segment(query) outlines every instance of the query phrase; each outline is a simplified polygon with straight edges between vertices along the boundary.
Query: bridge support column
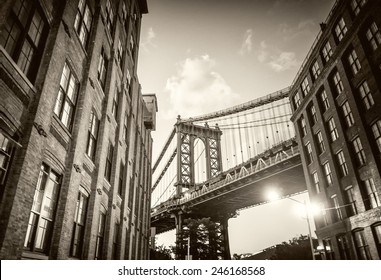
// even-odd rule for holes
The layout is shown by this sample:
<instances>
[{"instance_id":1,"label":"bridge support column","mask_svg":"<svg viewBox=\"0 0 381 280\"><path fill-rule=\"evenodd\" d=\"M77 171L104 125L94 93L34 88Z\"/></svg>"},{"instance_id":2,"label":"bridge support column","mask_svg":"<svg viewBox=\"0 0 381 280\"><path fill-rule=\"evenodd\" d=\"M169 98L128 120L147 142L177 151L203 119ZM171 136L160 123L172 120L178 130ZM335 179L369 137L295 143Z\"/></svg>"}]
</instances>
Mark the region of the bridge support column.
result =
<instances>
[{"instance_id":1,"label":"bridge support column","mask_svg":"<svg viewBox=\"0 0 381 280\"><path fill-rule=\"evenodd\" d=\"M229 260L231 259L230 250L229 240L228 227L228 219L231 217L225 216L227 217L223 217L220 222L221 226L221 235L223 243L222 250L223 250L222 255L224 260Z\"/></svg>"},{"instance_id":2,"label":"bridge support column","mask_svg":"<svg viewBox=\"0 0 381 280\"><path fill-rule=\"evenodd\" d=\"M180 210L180 212L172 214L174 216L176 225L176 247L175 258L176 260L180 260L184 258L183 238L183 223L184 221L183 214Z\"/></svg>"}]
</instances>

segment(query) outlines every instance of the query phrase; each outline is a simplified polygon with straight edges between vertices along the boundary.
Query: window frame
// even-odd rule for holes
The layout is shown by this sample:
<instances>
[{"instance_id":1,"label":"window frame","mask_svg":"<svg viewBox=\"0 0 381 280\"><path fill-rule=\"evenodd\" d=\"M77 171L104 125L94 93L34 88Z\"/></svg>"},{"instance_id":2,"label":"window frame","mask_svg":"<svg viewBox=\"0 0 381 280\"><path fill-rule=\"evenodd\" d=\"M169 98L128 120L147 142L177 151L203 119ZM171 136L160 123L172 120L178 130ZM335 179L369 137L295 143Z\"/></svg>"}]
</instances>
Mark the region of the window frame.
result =
<instances>
[{"instance_id":1,"label":"window frame","mask_svg":"<svg viewBox=\"0 0 381 280\"><path fill-rule=\"evenodd\" d=\"M309 80L308 82L308 78L307 76L302 80L301 85L301 91L304 98L309 92L310 90Z\"/></svg>"},{"instance_id":2,"label":"window frame","mask_svg":"<svg viewBox=\"0 0 381 280\"><path fill-rule=\"evenodd\" d=\"M378 152L381 153L381 119L379 119L375 121L371 126L372 131L374 138L376 144L378 149Z\"/></svg>"},{"instance_id":3,"label":"window frame","mask_svg":"<svg viewBox=\"0 0 381 280\"><path fill-rule=\"evenodd\" d=\"M365 32L365 36L369 43L372 50L372 51L376 51L377 49L381 44L381 33L375 21L373 21Z\"/></svg>"},{"instance_id":4,"label":"window frame","mask_svg":"<svg viewBox=\"0 0 381 280\"><path fill-rule=\"evenodd\" d=\"M354 153L356 157L356 161L359 167L365 165L367 160L366 155L363 148L361 140L359 136L356 136L351 140Z\"/></svg>"},{"instance_id":5,"label":"window frame","mask_svg":"<svg viewBox=\"0 0 381 280\"><path fill-rule=\"evenodd\" d=\"M319 181L319 177L317 171L316 171L312 173L312 179L314 187L316 194L319 194L321 191Z\"/></svg>"},{"instance_id":6,"label":"window frame","mask_svg":"<svg viewBox=\"0 0 381 280\"><path fill-rule=\"evenodd\" d=\"M328 161L327 160L324 164L323 162L323 167L325 178L325 180L327 184L327 186L331 186L333 183L332 171L330 167L330 165Z\"/></svg>"},{"instance_id":7,"label":"window frame","mask_svg":"<svg viewBox=\"0 0 381 280\"><path fill-rule=\"evenodd\" d=\"M348 53L347 60L352 74L355 75L362 69L358 56L355 50L356 49L351 49Z\"/></svg>"},{"instance_id":8,"label":"window frame","mask_svg":"<svg viewBox=\"0 0 381 280\"><path fill-rule=\"evenodd\" d=\"M59 195L61 187L62 175L52 169L49 165L42 163L39 174L38 180L35 188L34 195L33 204L30 211L29 219L26 233L24 241L24 250L46 254L48 254L51 245L54 226L56 218L56 212L59 202ZM42 236L43 240L39 241L40 245L36 245L38 236ZM52 181L53 185L48 184ZM51 195L52 196L47 198L47 195ZM46 215L50 215L50 218ZM50 191L53 193L48 193Z\"/></svg>"},{"instance_id":9,"label":"window frame","mask_svg":"<svg viewBox=\"0 0 381 280\"><path fill-rule=\"evenodd\" d=\"M7 18L5 20L4 28L1 33L1 44L9 55L32 84L35 82L36 76L42 59L48 33L49 33L49 24L46 18L45 14L37 1L30 1L26 0L19 4L20 10L16 13L14 10L19 2L14 3ZM34 21L36 13L43 24L41 30L36 25ZM23 5L26 2L30 7L24 10L24 14L20 14L21 8L28 7ZM30 32L32 25L36 28L33 32L37 32L35 34L31 35ZM9 39L13 40L12 48L9 48ZM16 27L18 33L16 36L14 33L13 33ZM9 21L12 21L11 26L9 26ZM34 39L30 36L35 36Z\"/></svg>"},{"instance_id":10,"label":"window frame","mask_svg":"<svg viewBox=\"0 0 381 280\"><path fill-rule=\"evenodd\" d=\"M319 76L321 72L320 66L319 65L318 60L315 60L311 67L310 71L312 76L314 80L315 82Z\"/></svg>"},{"instance_id":11,"label":"window frame","mask_svg":"<svg viewBox=\"0 0 381 280\"><path fill-rule=\"evenodd\" d=\"M92 109L90 117L90 120L88 130L88 138L86 148L86 153L89 158L93 161L95 160L96 153L97 139L99 130L99 126L100 120L98 119L96 111Z\"/></svg>"},{"instance_id":12,"label":"window frame","mask_svg":"<svg viewBox=\"0 0 381 280\"><path fill-rule=\"evenodd\" d=\"M319 147L319 151L320 153L318 154L321 154L326 151L325 145L324 142L323 136L321 131L318 131L316 134L317 139Z\"/></svg>"},{"instance_id":13,"label":"window frame","mask_svg":"<svg viewBox=\"0 0 381 280\"><path fill-rule=\"evenodd\" d=\"M349 173L348 167L346 162L345 157L343 150L341 150L336 153L336 156L339 167L341 177L344 177L348 175Z\"/></svg>"},{"instance_id":14,"label":"window frame","mask_svg":"<svg viewBox=\"0 0 381 280\"><path fill-rule=\"evenodd\" d=\"M84 49L86 50L89 41L93 18L93 14L90 7L89 2L88 0L80 0L77 7L77 12L74 24L74 29L76 33L78 36L80 42ZM89 20L86 19L86 17L89 17Z\"/></svg>"},{"instance_id":15,"label":"window frame","mask_svg":"<svg viewBox=\"0 0 381 280\"><path fill-rule=\"evenodd\" d=\"M357 16L360 12L363 6L366 4L367 0L352 0L350 4L352 12L355 15L353 16Z\"/></svg>"},{"instance_id":16,"label":"window frame","mask_svg":"<svg viewBox=\"0 0 381 280\"><path fill-rule=\"evenodd\" d=\"M348 29L345 22L343 17L341 17L337 22L334 29L335 32L335 36L338 42L341 42L342 40L345 36L348 30Z\"/></svg>"},{"instance_id":17,"label":"window frame","mask_svg":"<svg viewBox=\"0 0 381 280\"><path fill-rule=\"evenodd\" d=\"M109 61L105 52L104 47L102 47L101 52L99 58L97 70L97 79L100 84L103 91L105 91L107 77L108 63Z\"/></svg>"},{"instance_id":18,"label":"window frame","mask_svg":"<svg viewBox=\"0 0 381 280\"><path fill-rule=\"evenodd\" d=\"M354 119L350 106L348 100L346 100L341 106L341 108L345 122L347 128L349 128L353 126L355 122Z\"/></svg>"},{"instance_id":19,"label":"window frame","mask_svg":"<svg viewBox=\"0 0 381 280\"><path fill-rule=\"evenodd\" d=\"M324 88L320 93L321 94L319 94L323 109L323 112L326 112L330 107L330 105L327 94Z\"/></svg>"},{"instance_id":20,"label":"window frame","mask_svg":"<svg viewBox=\"0 0 381 280\"><path fill-rule=\"evenodd\" d=\"M329 40L327 40L323 47L322 52L323 59L326 64L329 61L333 54L333 51L330 43Z\"/></svg>"},{"instance_id":21,"label":"window frame","mask_svg":"<svg viewBox=\"0 0 381 280\"><path fill-rule=\"evenodd\" d=\"M378 207L381 206L381 203L373 178L370 178L363 181L362 188L361 187L362 192L363 200L366 211L367 210L373 209Z\"/></svg>"},{"instance_id":22,"label":"window frame","mask_svg":"<svg viewBox=\"0 0 381 280\"><path fill-rule=\"evenodd\" d=\"M69 63L65 61L60 80L58 93L56 99L55 105L53 110L55 115L65 127L70 131L72 130L73 124L75 118L77 101L78 101L80 86L79 81L75 73ZM69 93L71 86L72 80L74 88L71 90L73 98L70 98ZM66 82L62 80L64 80L66 76L64 71L68 71L67 74ZM67 105L71 109L69 113L67 111Z\"/></svg>"},{"instance_id":23,"label":"window frame","mask_svg":"<svg viewBox=\"0 0 381 280\"><path fill-rule=\"evenodd\" d=\"M358 87L358 92L359 92L362 103L366 110L368 110L375 105L375 102L372 93L366 80L362 81Z\"/></svg>"},{"instance_id":24,"label":"window frame","mask_svg":"<svg viewBox=\"0 0 381 280\"><path fill-rule=\"evenodd\" d=\"M354 243L358 259L363 260L370 260L372 259L369 251L369 246L365 237L363 228L358 228L354 230L353 229L352 234Z\"/></svg>"},{"instance_id":25,"label":"window frame","mask_svg":"<svg viewBox=\"0 0 381 280\"><path fill-rule=\"evenodd\" d=\"M336 97L340 95L344 90L344 88L342 80L340 75L338 71L336 70L332 76L332 81L334 88Z\"/></svg>"},{"instance_id":26,"label":"window frame","mask_svg":"<svg viewBox=\"0 0 381 280\"><path fill-rule=\"evenodd\" d=\"M78 192L76 207L74 216L73 227L73 231L70 250L70 256L82 259L83 248L84 242L84 234L86 227L87 214L89 199L90 194L81 185ZM80 240L77 242L76 244L76 240Z\"/></svg>"},{"instance_id":27,"label":"window frame","mask_svg":"<svg viewBox=\"0 0 381 280\"><path fill-rule=\"evenodd\" d=\"M331 117L328 121L327 123L328 125L330 135L330 139L332 143L333 142L336 141L339 137L338 130L337 132L337 127L335 121L333 117Z\"/></svg>"},{"instance_id":28,"label":"window frame","mask_svg":"<svg viewBox=\"0 0 381 280\"><path fill-rule=\"evenodd\" d=\"M354 189L352 185L351 185L347 187L346 187L344 191L345 191L345 195L347 215L348 217L353 216L358 214L358 211L356 202Z\"/></svg>"},{"instance_id":29,"label":"window frame","mask_svg":"<svg viewBox=\"0 0 381 280\"><path fill-rule=\"evenodd\" d=\"M110 184L111 182L112 164L113 160L114 152L114 147L110 140L107 150L106 161L105 168L104 177Z\"/></svg>"}]
</instances>

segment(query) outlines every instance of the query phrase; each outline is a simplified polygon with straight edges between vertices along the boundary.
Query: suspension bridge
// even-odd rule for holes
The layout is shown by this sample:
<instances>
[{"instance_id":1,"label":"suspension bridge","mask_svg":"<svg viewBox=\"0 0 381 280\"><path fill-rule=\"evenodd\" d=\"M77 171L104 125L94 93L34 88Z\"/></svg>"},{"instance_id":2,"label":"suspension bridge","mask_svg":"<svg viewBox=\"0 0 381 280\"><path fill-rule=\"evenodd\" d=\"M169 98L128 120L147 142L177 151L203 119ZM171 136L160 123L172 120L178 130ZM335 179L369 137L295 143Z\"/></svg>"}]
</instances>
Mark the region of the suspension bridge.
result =
<instances>
[{"instance_id":1,"label":"suspension bridge","mask_svg":"<svg viewBox=\"0 0 381 280\"><path fill-rule=\"evenodd\" d=\"M288 97L289 87L279 91L240 105L189 119L178 119L159 156L153 167L153 181L151 199L151 225L159 234L176 228L177 247L182 246L180 241L185 219L208 217L220 224L223 243L222 255L225 260L230 258L228 234L228 219L234 216L236 211L268 202L266 195L269 191L275 189L285 197L305 191L306 187L298 146L295 140L294 127L290 119L292 113ZM184 250L177 248L177 259L184 259Z\"/></svg>"}]
</instances>

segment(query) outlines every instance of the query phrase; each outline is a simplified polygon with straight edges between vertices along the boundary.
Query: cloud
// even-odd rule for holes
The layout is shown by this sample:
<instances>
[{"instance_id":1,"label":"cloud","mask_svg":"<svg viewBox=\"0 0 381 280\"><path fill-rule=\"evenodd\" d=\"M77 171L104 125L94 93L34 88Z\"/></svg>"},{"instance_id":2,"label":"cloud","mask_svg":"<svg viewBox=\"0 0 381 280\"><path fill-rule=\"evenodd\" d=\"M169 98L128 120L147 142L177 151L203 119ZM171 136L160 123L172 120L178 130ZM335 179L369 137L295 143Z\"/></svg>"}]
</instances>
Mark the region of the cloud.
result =
<instances>
[{"instance_id":1,"label":"cloud","mask_svg":"<svg viewBox=\"0 0 381 280\"><path fill-rule=\"evenodd\" d=\"M155 41L156 37L156 33L154 31L152 27L149 27L145 36L141 44L142 47L145 52L149 53L151 48L156 48L157 46L154 41Z\"/></svg>"},{"instance_id":2,"label":"cloud","mask_svg":"<svg viewBox=\"0 0 381 280\"><path fill-rule=\"evenodd\" d=\"M164 117L168 119L180 115L184 118L199 115L232 106L237 97L221 75L215 71L216 62L207 55L195 57L186 59L179 64L177 74L168 79L166 85L166 91L171 96L169 97L171 108Z\"/></svg>"},{"instance_id":3,"label":"cloud","mask_svg":"<svg viewBox=\"0 0 381 280\"><path fill-rule=\"evenodd\" d=\"M268 64L271 68L277 72L281 72L287 70L288 70L299 65L298 60L297 62L296 56L294 52L281 52L280 54L276 56L272 56L272 59Z\"/></svg>"},{"instance_id":4,"label":"cloud","mask_svg":"<svg viewBox=\"0 0 381 280\"><path fill-rule=\"evenodd\" d=\"M252 50L252 39L253 33L252 29L247 29L245 32L243 41L240 49L239 52L240 55L245 55L243 54L250 53Z\"/></svg>"},{"instance_id":5,"label":"cloud","mask_svg":"<svg viewBox=\"0 0 381 280\"><path fill-rule=\"evenodd\" d=\"M290 52L282 51L272 45L268 45L265 41L261 41L260 45L256 49L256 53L258 61L269 66L276 72L280 72L288 70L299 65L299 63L294 52Z\"/></svg>"},{"instance_id":6,"label":"cloud","mask_svg":"<svg viewBox=\"0 0 381 280\"><path fill-rule=\"evenodd\" d=\"M294 25L293 26L287 23L281 23L279 26L279 32L285 41L289 41L294 40L299 37L305 37L314 35L317 29L317 25L315 21L311 19L308 19L301 21Z\"/></svg>"},{"instance_id":7,"label":"cloud","mask_svg":"<svg viewBox=\"0 0 381 280\"><path fill-rule=\"evenodd\" d=\"M261 41L259 50L257 52L257 57L259 61L263 63L264 62L266 61L269 55L269 53L267 49L268 48L266 43L264 42L266 41Z\"/></svg>"}]
</instances>

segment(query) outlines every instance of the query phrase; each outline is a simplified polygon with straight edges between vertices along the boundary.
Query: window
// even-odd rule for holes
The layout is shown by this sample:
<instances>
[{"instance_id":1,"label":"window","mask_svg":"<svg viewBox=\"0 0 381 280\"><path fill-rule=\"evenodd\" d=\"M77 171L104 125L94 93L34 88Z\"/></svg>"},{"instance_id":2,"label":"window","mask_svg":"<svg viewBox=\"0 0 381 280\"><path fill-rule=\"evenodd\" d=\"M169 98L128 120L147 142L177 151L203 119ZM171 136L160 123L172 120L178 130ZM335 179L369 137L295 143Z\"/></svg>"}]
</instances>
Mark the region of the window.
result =
<instances>
[{"instance_id":1,"label":"window","mask_svg":"<svg viewBox=\"0 0 381 280\"><path fill-rule=\"evenodd\" d=\"M377 224L372 226L372 230L374 238L374 242L375 241L379 256L381 257L381 223L379 223Z\"/></svg>"},{"instance_id":2,"label":"window","mask_svg":"<svg viewBox=\"0 0 381 280\"><path fill-rule=\"evenodd\" d=\"M361 141L359 137L356 137L353 141L352 139L352 143L356 157L357 164L360 166L364 165L366 161L366 156L364 151L363 148Z\"/></svg>"},{"instance_id":3,"label":"window","mask_svg":"<svg viewBox=\"0 0 381 280\"><path fill-rule=\"evenodd\" d=\"M126 143L127 143L128 135L128 116L126 111L124 118L123 133L123 138Z\"/></svg>"},{"instance_id":4,"label":"window","mask_svg":"<svg viewBox=\"0 0 381 280\"><path fill-rule=\"evenodd\" d=\"M117 89L116 88L112 104L112 114L115 120L117 120L118 107L119 101L119 94Z\"/></svg>"},{"instance_id":5,"label":"window","mask_svg":"<svg viewBox=\"0 0 381 280\"><path fill-rule=\"evenodd\" d=\"M373 132L374 138L376 142L379 151L381 154L381 120L377 120L371 127Z\"/></svg>"},{"instance_id":6,"label":"window","mask_svg":"<svg viewBox=\"0 0 381 280\"><path fill-rule=\"evenodd\" d=\"M339 202L336 194L331 196L332 202L332 204L334 209L332 209L333 211L333 221L338 222L336 221L342 220L342 215Z\"/></svg>"},{"instance_id":7,"label":"window","mask_svg":"<svg viewBox=\"0 0 381 280\"><path fill-rule=\"evenodd\" d=\"M100 83L103 90L105 90L105 86L108 63L108 60L105 53L104 49L102 48L99 60L97 72L97 76L98 80Z\"/></svg>"},{"instance_id":8,"label":"window","mask_svg":"<svg viewBox=\"0 0 381 280\"><path fill-rule=\"evenodd\" d=\"M324 112L328 110L330 106L329 103L327 95L325 90L323 90L320 95L321 101L323 106L323 110Z\"/></svg>"},{"instance_id":9,"label":"window","mask_svg":"<svg viewBox=\"0 0 381 280\"><path fill-rule=\"evenodd\" d=\"M345 234L340 234L342 235L337 236L337 242L339 250L340 258L343 260L349 260L350 258L350 254L349 243Z\"/></svg>"},{"instance_id":10,"label":"window","mask_svg":"<svg viewBox=\"0 0 381 280\"><path fill-rule=\"evenodd\" d=\"M341 176L343 177L347 175L348 175L348 168L346 163L345 158L343 151L339 151L336 155L338 164L339 166Z\"/></svg>"},{"instance_id":11,"label":"window","mask_svg":"<svg viewBox=\"0 0 381 280\"><path fill-rule=\"evenodd\" d=\"M330 41L327 41L322 50L322 52L323 58L325 63L328 62L333 53L331 46L329 42Z\"/></svg>"},{"instance_id":12,"label":"window","mask_svg":"<svg viewBox=\"0 0 381 280\"><path fill-rule=\"evenodd\" d=\"M65 63L61 77L59 90L54 109L54 113L56 114L66 128L67 127L70 131L72 124L73 116L74 116L78 90L78 80L74 76L70 68L67 63Z\"/></svg>"},{"instance_id":13,"label":"window","mask_svg":"<svg viewBox=\"0 0 381 280\"><path fill-rule=\"evenodd\" d=\"M295 110L300 106L301 102L299 92L298 92L294 95L293 100L294 105L295 109Z\"/></svg>"},{"instance_id":14,"label":"window","mask_svg":"<svg viewBox=\"0 0 381 280\"><path fill-rule=\"evenodd\" d=\"M332 142L339 138L338 133L337 131L335 122L333 118L331 118L328 120L328 124L330 136Z\"/></svg>"},{"instance_id":15,"label":"window","mask_svg":"<svg viewBox=\"0 0 381 280\"><path fill-rule=\"evenodd\" d=\"M324 239L323 242L324 249L325 251L325 255L327 260L334 260L335 258L334 252L332 246L331 240L329 239Z\"/></svg>"},{"instance_id":16,"label":"window","mask_svg":"<svg viewBox=\"0 0 381 280\"><path fill-rule=\"evenodd\" d=\"M317 172L314 172L312 175L314 187L315 187L315 190L317 194L321 192L319 182L319 178Z\"/></svg>"},{"instance_id":17,"label":"window","mask_svg":"<svg viewBox=\"0 0 381 280\"><path fill-rule=\"evenodd\" d=\"M340 42L343 38L347 31L347 27L346 26L343 18L341 18L337 24L335 28L335 32L337 40Z\"/></svg>"},{"instance_id":18,"label":"window","mask_svg":"<svg viewBox=\"0 0 381 280\"><path fill-rule=\"evenodd\" d=\"M324 162L323 169L324 167L324 172L326 179L327 185L332 185L333 181L332 180L332 174L331 169L329 163L330 162L326 162L325 164Z\"/></svg>"},{"instance_id":19,"label":"window","mask_svg":"<svg viewBox=\"0 0 381 280\"><path fill-rule=\"evenodd\" d=\"M118 259L118 250L119 230L120 226L118 222L116 222L114 228L113 238L113 242L112 255L114 260Z\"/></svg>"},{"instance_id":20,"label":"window","mask_svg":"<svg viewBox=\"0 0 381 280\"><path fill-rule=\"evenodd\" d=\"M313 159L313 156L311 144L309 142L306 144L307 152L307 162L308 164L312 163Z\"/></svg>"},{"instance_id":21,"label":"window","mask_svg":"<svg viewBox=\"0 0 381 280\"><path fill-rule=\"evenodd\" d=\"M89 126L88 131L88 139L87 144L86 153L94 162L95 156L97 140L97 137L99 125L99 121L94 110L92 110L90 118Z\"/></svg>"},{"instance_id":22,"label":"window","mask_svg":"<svg viewBox=\"0 0 381 280\"><path fill-rule=\"evenodd\" d=\"M92 14L88 4L87 0L80 0L79 3L77 10L76 18L75 19L74 28L78 35L81 43L84 48L86 48L88 41L91 28L92 18Z\"/></svg>"},{"instance_id":23,"label":"window","mask_svg":"<svg viewBox=\"0 0 381 280\"><path fill-rule=\"evenodd\" d=\"M365 4L367 0L352 0L351 2L351 6L352 10L355 15L358 15L361 9Z\"/></svg>"},{"instance_id":24,"label":"window","mask_svg":"<svg viewBox=\"0 0 381 280\"><path fill-rule=\"evenodd\" d=\"M40 8L37 1L19 0L15 0L9 15L0 34L0 43L16 63L20 69L28 78L33 83L42 57L42 56L48 29L48 25L43 13Z\"/></svg>"},{"instance_id":25,"label":"window","mask_svg":"<svg viewBox=\"0 0 381 280\"><path fill-rule=\"evenodd\" d=\"M107 0L106 2L105 17L105 24L109 33L110 33L111 36L113 32L113 30L114 14L111 2L109 1L111 0Z\"/></svg>"},{"instance_id":26,"label":"window","mask_svg":"<svg viewBox=\"0 0 381 280\"><path fill-rule=\"evenodd\" d=\"M372 50L376 50L381 43L381 34L375 22L373 22L367 30L366 33L366 37L368 40L372 49Z\"/></svg>"},{"instance_id":27,"label":"window","mask_svg":"<svg viewBox=\"0 0 381 280\"><path fill-rule=\"evenodd\" d=\"M89 194L84 188L80 186L77 199L75 212L74 216L74 220L73 233L71 245L71 251L70 255L74 257L81 258L82 254L84 239L84 232L86 219L88 200Z\"/></svg>"},{"instance_id":28,"label":"window","mask_svg":"<svg viewBox=\"0 0 381 280\"><path fill-rule=\"evenodd\" d=\"M332 79L334 87L334 91L336 95L337 96L343 92L344 88L340 75L338 71L337 71L333 74Z\"/></svg>"},{"instance_id":29,"label":"window","mask_svg":"<svg viewBox=\"0 0 381 280\"><path fill-rule=\"evenodd\" d=\"M8 139L6 135L0 130L0 186L4 185L7 172L9 168L10 163L13 151L13 147L12 142L10 139ZM3 193L3 189L1 189L1 194Z\"/></svg>"},{"instance_id":30,"label":"window","mask_svg":"<svg viewBox=\"0 0 381 280\"><path fill-rule=\"evenodd\" d=\"M306 76L302 82L301 87L301 88L303 96L306 96L310 90L309 81L308 83L308 79Z\"/></svg>"},{"instance_id":31,"label":"window","mask_svg":"<svg viewBox=\"0 0 381 280\"><path fill-rule=\"evenodd\" d=\"M347 214L348 216L352 216L357 214L358 213L357 209L355 196L354 191L352 186L350 186L345 189L345 194Z\"/></svg>"},{"instance_id":32,"label":"window","mask_svg":"<svg viewBox=\"0 0 381 280\"><path fill-rule=\"evenodd\" d=\"M310 113L312 122L312 126L318 122L316 111L315 107L313 106L315 105L311 105L309 108Z\"/></svg>"},{"instance_id":33,"label":"window","mask_svg":"<svg viewBox=\"0 0 381 280\"><path fill-rule=\"evenodd\" d=\"M122 196L123 187L124 177L124 171L125 167L123 163L121 163L120 166L119 176L118 193L119 196Z\"/></svg>"},{"instance_id":34,"label":"window","mask_svg":"<svg viewBox=\"0 0 381 280\"><path fill-rule=\"evenodd\" d=\"M60 176L56 173L48 166L46 164L42 164L37 184L34 195L32 208L30 214L26 235L24 243L24 248L33 251L48 253L50 245L53 226L58 195L60 187Z\"/></svg>"},{"instance_id":35,"label":"window","mask_svg":"<svg viewBox=\"0 0 381 280\"><path fill-rule=\"evenodd\" d=\"M348 56L348 59L349 65L352 70L353 75L356 75L359 71L361 69L361 65L358 58L356 51L354 49L352 50L351 50Z\"/></svg>"},{"instance_id":36,"label":"window","mask_svg":"<svg viewBox=\"0 0 381 280\"><path fill-rule=\"evenodd\" d=\"M354 231L353 232L353 237L356 249L358 259L365 260L370 260L371 258L370 252L369 251L369 247L365 238L363 229L358 229Z\"/></svg>"},{"instance_id":37,"label":"window","mask_svg":"<svg viewBox=\"0 0 381 280\"><path fill-rule=\"evenodd\" d=\"M97 235L96 246L95 255L95 259L102 259L103 255L102 252L104 237L105 227L106 213L104 209L102 209L99 216L98 228Z\"/></svg>"},{"instance_id":38,"label":"window","mask_svg":"<svg viewBox=\"0 0 381 280\"><path fill-rule=\"evenodd\" d=\"M364 203L366 210L372 209L377 207L381 205L378 193L375 186L374 181L371 177L370 179L364 181L363 188L361 189Z\"/></svg>"},{"instance_id":39,"label":"window","mask_svg":"<svg viewBox=\"0 0 381 280\"><path fill-rule=\"evenodd\" d=\"M301 116L300 120L300 124L302 137L306 136L307 135L306 122L303 116Z\"/></svg>"},{"instance_id":40,"label":"window","mask_svg":"<svg viewBox=\"0 0 381 280\"><path fill-rule=\"evenodd\" d=\"M114 148L111 143L109 143L108 148L106 160L105 170L105 174L104 175L108 182L112 181L111 180L111 171L112 167L113 153Z\"/></svg>"},{"instance_id":41,"label":"window","mask_svg":"<svg viewBox=\"0 0 381 280\"><path fill-rule=\"evenodd\" d=\"M348 101L345 101L341 107L343 114L346 126L348 128L354 125L354 119L349 105Z\"/></svg>"},{"instance_id":42,"label":"window","mask_svg":"<svg viewBox=\"0 0 381 280\"><path fill-rule=\"evenodd\" d=\"M120 38L118 42L117 57L117 61L120 68L124 67L123 66L123 46L121 41Z\"/></svg>"},{"instance_id":43,"label":"window","mask_svg":"<svg viewBox=\"0 0 381 280\"><path fill-rule=\"evenodd\" d=\"M362 102L364 106L367 110L371 108L375 103L371 92L370 91L367 81L364 81L359 87L360 96L362 100Z\"/></svg>"},{"instance_id":44,"label":"window","mask_svg":"<svg viewBox=\"0 0 381 280\"><path fill-rule=\"evenodd\" d=\"M313 64L311 68L311 73L314 80L316 80L320 74L320 70L319 65L317 59Z\"/></svg>"},{"instance_id":45,"label":"window","mask_svg":"<svg viewBox=\"0 0 381 280\"><path fill-rule=\"evenodd\" d=\"M319 152L320 154L324 152L325 150L325 146L321 131L319 131L316 136L317 136L318 145L319 149Z\"/></svg>"}]
</instances>

